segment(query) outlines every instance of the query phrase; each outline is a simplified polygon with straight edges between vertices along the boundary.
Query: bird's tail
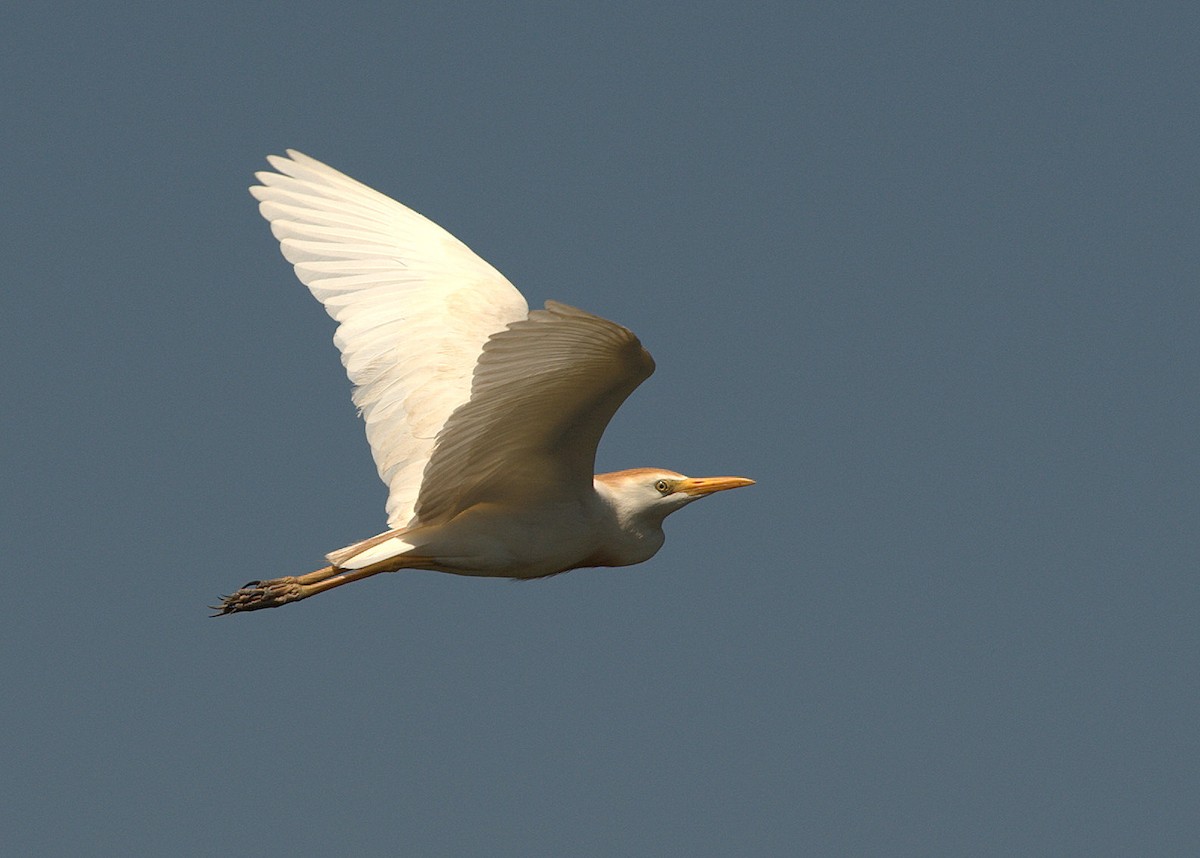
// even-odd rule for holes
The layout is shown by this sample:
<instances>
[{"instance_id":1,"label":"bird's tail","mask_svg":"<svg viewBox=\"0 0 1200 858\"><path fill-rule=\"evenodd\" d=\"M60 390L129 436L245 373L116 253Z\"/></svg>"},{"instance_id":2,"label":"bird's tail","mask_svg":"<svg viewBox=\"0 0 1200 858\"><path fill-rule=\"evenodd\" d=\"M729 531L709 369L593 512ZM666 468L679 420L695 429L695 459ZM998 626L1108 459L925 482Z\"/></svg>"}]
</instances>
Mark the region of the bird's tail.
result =
<instances>
[{"instance_id":1,"label":"bird's tail","mask_svg":"<svg viewBox=\"0 0 1200 858\"><path fill-rule=\"evenodd\" d=\"M415 533L420 528L400 528L382 533L329 553L325 557L336 569L362 569L397 557L412 551L417 548L421 541Z\"/></svg>"}]
</instances>

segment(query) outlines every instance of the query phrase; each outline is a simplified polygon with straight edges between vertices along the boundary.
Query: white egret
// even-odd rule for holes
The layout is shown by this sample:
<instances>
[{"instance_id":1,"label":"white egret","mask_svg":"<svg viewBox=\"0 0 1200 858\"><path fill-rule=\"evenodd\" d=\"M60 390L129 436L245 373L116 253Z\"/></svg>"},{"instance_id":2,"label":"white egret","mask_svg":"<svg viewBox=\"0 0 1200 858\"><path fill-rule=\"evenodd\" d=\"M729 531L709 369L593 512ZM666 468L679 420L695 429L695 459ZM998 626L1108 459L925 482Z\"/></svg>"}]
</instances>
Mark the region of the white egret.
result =
<instances>
[{"instance_id":1,"label":"white egret","mask_svg":"<svg viewBox=\"0 0 1200 858\"><path fill-rule=\"evenodd\" d=\"M274 172L259 172L252 192L295 273L339 324L335 335L380 476L389 489L387 531L326 555L330 565L309 574L251 582L220 601L219 614L275 607L380 573L409 568L485 577L538 578L582 567L631 565L651 558L663 544L662 522L667 515L708 494L754 483L742 477L691 478L669 470L643 468L593 475L596 448L606 426L624 399L654 371L654 361L629 329L554 301L531 313L522 295L495 269L442 228L394 200L301 153L289 149L287 157L269 156Z\"/></svg>"}]
</instances>

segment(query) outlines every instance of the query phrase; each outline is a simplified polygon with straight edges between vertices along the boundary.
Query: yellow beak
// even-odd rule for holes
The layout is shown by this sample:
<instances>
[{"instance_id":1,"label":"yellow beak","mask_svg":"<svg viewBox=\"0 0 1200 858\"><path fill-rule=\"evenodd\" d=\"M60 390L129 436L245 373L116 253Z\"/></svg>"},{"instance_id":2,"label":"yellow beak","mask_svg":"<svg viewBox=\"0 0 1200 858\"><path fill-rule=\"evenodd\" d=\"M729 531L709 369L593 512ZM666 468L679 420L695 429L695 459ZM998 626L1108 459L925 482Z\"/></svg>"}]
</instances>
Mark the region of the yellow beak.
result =
<instances>
[{"instance_id":1,"label":"yellow beak","mask_svg":"<svg viewBox=\"0 0 1200 858\"><path fill-rule=\"evenodd\" d=\"M756 481L743 477L706 477L702 478L686 478L679 481L675 486L675 491L682 492L692 495L701 496L720 491L753 485Z\"/></svg>"}]
</instances>

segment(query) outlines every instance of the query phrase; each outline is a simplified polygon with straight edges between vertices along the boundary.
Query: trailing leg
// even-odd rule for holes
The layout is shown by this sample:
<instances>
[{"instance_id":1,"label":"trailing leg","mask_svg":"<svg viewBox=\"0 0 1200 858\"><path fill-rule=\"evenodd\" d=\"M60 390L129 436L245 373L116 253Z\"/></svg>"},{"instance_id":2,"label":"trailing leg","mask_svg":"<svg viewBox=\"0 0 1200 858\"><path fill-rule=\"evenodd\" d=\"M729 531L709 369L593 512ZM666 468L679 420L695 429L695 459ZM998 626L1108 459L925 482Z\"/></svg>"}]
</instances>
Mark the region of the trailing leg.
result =
<instances>
[{"instance_id":1,"label":"trailing leg","mask_svg":"<svg viewBox=\"0 0 1200 858\"><path fill-rule=\"evenodd\" d=\"M299 576L287 576L266 580L249 582L230 595L221 597L221 604L211 608L219 612L215 616L274 607L305 598L330 587L316 588L322 583L338 577L339 572L334 566L326 566L321 569Z\"/></svg>"},{"instance_id":2,"label":"trailing leg","mask_svg":"<svg viewBox=\"0 0 1200 858\"><path fill-rule=\"evenodd\" d=\"M333 565L299 576L289 576L261 581L251 581L230 595L221 597L221 605L209 607L218 612L213 616L270 608L307 598L345 584L364 579L380 573L396 571L403 568L439 568L428 565L433 561L429 557L406 554L390 557L359 569L345 569Z\"/></svg>"}]
</instances>

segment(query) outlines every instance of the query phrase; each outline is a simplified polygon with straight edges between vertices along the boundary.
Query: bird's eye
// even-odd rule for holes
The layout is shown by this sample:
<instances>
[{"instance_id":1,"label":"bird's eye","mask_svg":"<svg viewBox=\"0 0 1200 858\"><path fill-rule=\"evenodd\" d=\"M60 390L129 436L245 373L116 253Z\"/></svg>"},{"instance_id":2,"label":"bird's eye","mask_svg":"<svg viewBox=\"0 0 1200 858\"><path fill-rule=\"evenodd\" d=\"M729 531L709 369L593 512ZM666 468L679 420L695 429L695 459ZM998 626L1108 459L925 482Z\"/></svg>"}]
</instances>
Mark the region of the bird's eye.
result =
<instances>
[{"instance_id":1,"label":"bird's eye","mask_svg":"<svg viewBox=\"0 0 1200 858\"><path fill-rule=\"evenodd\" d=\"M655 489L664 495L670 492L670 484L665 480L660 479L655 484Z\"/></svg>"}]
</instances>

